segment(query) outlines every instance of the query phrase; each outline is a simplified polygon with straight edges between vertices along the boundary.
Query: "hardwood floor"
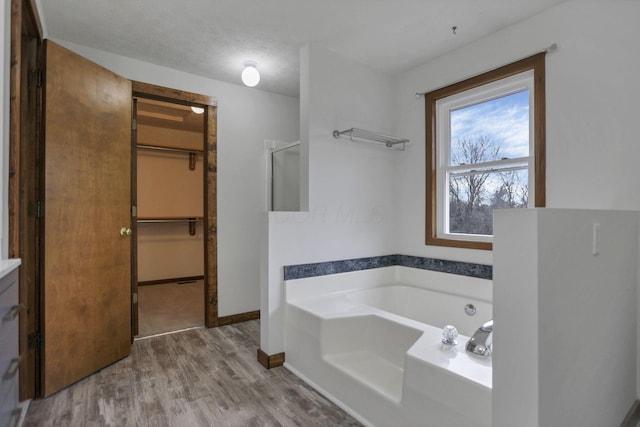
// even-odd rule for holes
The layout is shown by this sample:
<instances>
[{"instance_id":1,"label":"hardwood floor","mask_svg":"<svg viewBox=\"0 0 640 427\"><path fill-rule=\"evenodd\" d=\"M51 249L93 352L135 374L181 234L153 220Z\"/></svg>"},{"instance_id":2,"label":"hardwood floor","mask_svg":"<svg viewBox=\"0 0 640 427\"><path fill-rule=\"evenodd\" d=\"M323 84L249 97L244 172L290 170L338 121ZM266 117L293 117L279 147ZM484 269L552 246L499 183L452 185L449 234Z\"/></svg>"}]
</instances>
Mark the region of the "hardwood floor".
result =
<instances>
[{"instance_id":1,"label":"hardwood floor","mask_svg":"<svg viewBox=\"0 0 640 427\"><path fill-rule=\"evenodd\" d=\"M360 426L358 422L308 386L283 367L266 370L256 361L256 350L259 346L259 321L255 320L213 329L198 328L178 333L135 340L130 356L71 386L46 399L32 401L23 426L219 426L224 427L249 426Z\"/></svg>"},{"instance_id":2,"label":"hardwood floor","mask_svg":"<svg viewBox=\"0 0 640 427\"><path fill-rule=\"evenodd\" d=\"M139 336L146 336L171 331L179 330L195 326L202 326L204 322L204 280L199 280L192 283L177 284L173 283L139 286L138 291Z\"/></svg>"}]
</instances>

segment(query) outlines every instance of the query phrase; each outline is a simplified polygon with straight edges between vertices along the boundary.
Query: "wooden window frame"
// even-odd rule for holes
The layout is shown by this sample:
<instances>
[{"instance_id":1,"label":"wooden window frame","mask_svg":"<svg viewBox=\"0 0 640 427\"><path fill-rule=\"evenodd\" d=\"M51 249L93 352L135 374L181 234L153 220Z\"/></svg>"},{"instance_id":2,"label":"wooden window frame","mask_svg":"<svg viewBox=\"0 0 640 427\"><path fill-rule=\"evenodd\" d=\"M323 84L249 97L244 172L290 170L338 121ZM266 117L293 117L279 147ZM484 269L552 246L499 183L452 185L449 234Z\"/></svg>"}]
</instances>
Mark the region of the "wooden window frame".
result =
<instances>
[{"instance_id":1,"label":"wooden window frame","mask_svg":"<svg viewBox=\"0 0 640 427\"><path fill-rule=\"evenodd\" d=\"M439 184L437 180L437 117L436 102L441 99L507 78L528 71L533 71L534 93L533 92L534 106L533 116L534 124L534 165L533 170L535 183L533 207L544 207L546 203L546 158L545 139L546 131L545 88L545 53L540 53L535 55L450 85L425 94L426 117L426 245L453 247L472 249L492 250L492 242L450 239L438 236L437 220L440 209L438 205L437 190Z\"/></svg>"}]
</instances>

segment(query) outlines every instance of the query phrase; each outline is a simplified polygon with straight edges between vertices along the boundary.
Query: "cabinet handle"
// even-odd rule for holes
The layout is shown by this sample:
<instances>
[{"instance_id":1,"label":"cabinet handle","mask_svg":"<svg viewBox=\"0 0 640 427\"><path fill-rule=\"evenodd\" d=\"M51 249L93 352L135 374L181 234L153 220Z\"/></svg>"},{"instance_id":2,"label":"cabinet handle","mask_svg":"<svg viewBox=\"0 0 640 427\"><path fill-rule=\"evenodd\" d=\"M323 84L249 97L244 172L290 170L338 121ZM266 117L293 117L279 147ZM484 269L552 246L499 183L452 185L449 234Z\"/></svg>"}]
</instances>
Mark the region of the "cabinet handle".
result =
<instances>
[{"instance_id":1,"label":"cabinet handle","mask_svg":"<svg viewBox=\"0 0 640 427\"><path fill-rule=\"evenodd\" d=\"M22 304L16 304L11 307L7 312L3 318L3 322L6 322L10 321L15 320L22 311L26 310L26 307Z\"/></svg>"},{"instance_id":2,"label":"cabinet handle","mask_svg":"<svg viewBox=\"0 0 640 427\"><path fill-rule=\"evenodd\" d=\"M20 364L21 360L21 356L19 356L12 359L11 360L8 366L6 371L3 376L3 380L7 380L13 378L16 374L18 371Z\"/></svg>"}]
</instances>

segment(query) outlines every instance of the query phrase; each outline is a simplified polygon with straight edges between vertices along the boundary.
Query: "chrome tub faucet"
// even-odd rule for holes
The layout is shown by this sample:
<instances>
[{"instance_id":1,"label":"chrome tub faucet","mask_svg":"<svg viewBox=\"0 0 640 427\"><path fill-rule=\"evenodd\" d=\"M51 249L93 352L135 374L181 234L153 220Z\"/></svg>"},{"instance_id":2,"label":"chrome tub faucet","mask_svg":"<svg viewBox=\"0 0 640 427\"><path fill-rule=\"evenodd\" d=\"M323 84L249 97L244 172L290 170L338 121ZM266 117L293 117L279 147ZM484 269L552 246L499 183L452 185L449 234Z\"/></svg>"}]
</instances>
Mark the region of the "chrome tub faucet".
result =
<instances>
[{"instance_id":1,"label":"chrome tub faucet","mask_svg":"<svg viewBox=\"0 0 640 427\"><path fill-rule=\"evenodd\" d=\"M466 345L466 351L476 355L487 357L491 356L492 348L493 320L489 320L480 327L469 340Z\"/></svg>"}]
</instances>

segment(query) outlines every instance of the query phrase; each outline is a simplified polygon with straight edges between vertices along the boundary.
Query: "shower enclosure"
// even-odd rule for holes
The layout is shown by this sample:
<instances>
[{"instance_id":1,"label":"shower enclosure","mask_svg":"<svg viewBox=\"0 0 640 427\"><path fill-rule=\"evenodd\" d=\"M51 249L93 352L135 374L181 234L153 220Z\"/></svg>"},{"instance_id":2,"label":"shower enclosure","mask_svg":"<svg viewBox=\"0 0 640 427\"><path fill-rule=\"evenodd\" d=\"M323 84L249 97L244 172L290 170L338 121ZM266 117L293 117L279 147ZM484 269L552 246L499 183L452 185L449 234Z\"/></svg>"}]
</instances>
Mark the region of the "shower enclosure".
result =
<instances>
[{"instance_id":1,"label":"shower enclosure","mask_svg":"<svg viewBox=\"0 0 640 427\"><path fill-rule=\"evenodd\" d=\"M272 142L268 157L269 183L269 207L271 211L300 211L300 188L299 184L300 164L300 142L286 144L282 143Z\"/></svg>"}]
</instances>

